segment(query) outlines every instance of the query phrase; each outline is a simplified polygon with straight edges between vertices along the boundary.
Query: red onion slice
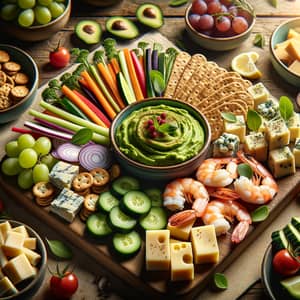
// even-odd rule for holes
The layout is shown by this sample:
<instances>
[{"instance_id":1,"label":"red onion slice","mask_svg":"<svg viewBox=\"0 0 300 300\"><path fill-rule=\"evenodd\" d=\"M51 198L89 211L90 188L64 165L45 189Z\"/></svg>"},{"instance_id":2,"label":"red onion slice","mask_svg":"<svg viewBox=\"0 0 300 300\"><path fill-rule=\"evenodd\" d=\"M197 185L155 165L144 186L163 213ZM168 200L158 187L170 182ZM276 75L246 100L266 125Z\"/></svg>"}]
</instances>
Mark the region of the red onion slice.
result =
<instances>
[{"instance_id":1,"label":"red onion slice","mask_svg":"<svg viewBox=\"0 0 300 300\"><path fill-rule=\"evenodd\" d=\"M56 151L60 159L65 161L70 162L77 163L79 160L79 155L81 148L80 146L75 145L71 143L65 143L60 145L59 145Z\"/></svg>"},{"instance_id":2,"label":"red onion slice","mask_svg":"<svg viewBox=\"0 0 300 300\"><path fill-rule=\"evenodd\" d=\"M84 168L89 171L90 171L95 168L99 168L107 169L111 166L112 162L112 157L111 153L109 149L103 146L96 144L89 144L81 148L81 149L79 153L79 162L83 168Z\"/></svg>"}]
</instances>

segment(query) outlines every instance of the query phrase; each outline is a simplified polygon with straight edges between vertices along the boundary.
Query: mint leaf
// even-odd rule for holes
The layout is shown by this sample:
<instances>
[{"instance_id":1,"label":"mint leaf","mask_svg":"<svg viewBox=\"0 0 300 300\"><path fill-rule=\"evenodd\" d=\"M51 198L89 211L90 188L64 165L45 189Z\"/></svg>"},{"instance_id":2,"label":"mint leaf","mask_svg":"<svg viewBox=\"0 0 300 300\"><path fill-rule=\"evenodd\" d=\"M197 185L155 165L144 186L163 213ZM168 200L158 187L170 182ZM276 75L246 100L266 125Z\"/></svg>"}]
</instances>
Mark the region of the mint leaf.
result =
<instances>
[{"instance_id":1,"label":"mint leaf","mask_svg":"<svg viewBox=\"0 0 300 300\"><path fill-rule=\"evenodd\" d=\"M286 121L288 121L291 116L293 115L294 111L294 107L292 101L286 96L281 96L279 102L279 109L281 117Z\"/></svg>"},{"instance_id":2,"label":"mint leaf","mask_svg":"<svg viewBox=\"0 0 300 300\"><path fill-rule=\"evenodd\" d=\"M233 123L237 122L237 118L235 114L228 112L221 112L221 115L223 119L231 123Z\"/></svg>"},{"instance_id":3,"label":"mint leaf","mask_svg":"<svg viewBox=\"0 0 300 300\"><path fill-rule=\"evenodd\" d=\"M171 124L165 123L166 124L158 125L160 126L156 129L160 132L163 133L170 133L174 132L177 128L178 127Z\"/></svg>"},{"instance_id":4,"label":"mint leaf","mask_svg":"<svg viewBox=\"0 0 300 300\"><path fill-rule=\"evenodd\" d=\"M254 110L249 109L247 115L247 125L250 130L253 131L257 132L261 125L262 121L260 115Z\"/></svg>"},{"instance_id":5,"label":"mint leaf","mask_svg":"<svg viewBox=\"0 0 300 300\"><path fill-rule=\"evenodd\" d=\"M228 283L227 279L224 274L220 273L215 273L214 276L214 282L215 286L219 289L224 290L228 288Z\"/></svg>"},{"instance_id":6,"label":"mint leaf","mask_svg":"<svg viewBox=\"0 0 300 300\"><path fill-rule=\"evenodd\" d=\"M91 140L93 135L93 131L91 129L87 128L83 128L78 131L72 136L71 142L76 145L83 145L87 143Z\"/></svg>"},{"instance_id":7,"label":"mint leaf","mask_svg":"<svg viewBox=\"0 0 300 300\"><path fill-rule=\"evenodd\" d=\"M251 168L248 164L244 163L240 164L239 164L237 168L238 174L241 176L248 177L246 178L251 179L253 175L253 172Z\"/></svg>"},{"instance_id":8,"label":"mint leaf","mask_svg":"<svg viewBox=\"0 0 300 300\"><path fill-rule=\"evenodd\" d=\"M58 240L50 240L46 239L49 248L53 254L59 258L66 259L71 259L73 256L72 250L66 245L62 242Z\"/></svg>"}]
</instances>

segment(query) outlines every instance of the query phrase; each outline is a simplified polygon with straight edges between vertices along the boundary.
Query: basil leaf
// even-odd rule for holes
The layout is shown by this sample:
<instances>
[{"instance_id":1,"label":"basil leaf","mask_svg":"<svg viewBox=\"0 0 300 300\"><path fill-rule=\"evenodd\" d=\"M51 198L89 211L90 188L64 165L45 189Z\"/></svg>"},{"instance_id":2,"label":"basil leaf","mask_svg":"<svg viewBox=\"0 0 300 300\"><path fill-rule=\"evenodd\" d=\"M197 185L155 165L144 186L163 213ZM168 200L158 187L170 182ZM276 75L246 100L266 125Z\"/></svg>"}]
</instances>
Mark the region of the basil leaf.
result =
<instances>
[{"instance_id":1,"label":"basil leaf","mask_svg":"<svg viewBox=\"0 0 300 300\"><path fill-rule=\"evenodd\" d=\"M81 129L72 136L71 142L76 145L83 145L87 143L91 140L93 135L93 131L91 129L87 128L83 128Z\"/></svg>"},{"instance_id":2,"label":"basil leaf","mask_svg":"<svg viewBox=\"0 0 300 300\"><path fill-rule=\"evenodd\" d=\"M268 216L269 214L269 210L268 206L264 205L259 207L251 213L251 216L252 222L261 222L265 220Z\"/></svg>"},{"instance_id":3,"label":"basil leaf","mask_svg":"<svg viewBox=\"0 0 300 300\"><path fill-rule=\"evenodd\" d=\"M163 124L158 127L158 131L162 133L170 133L174 132L177 128L178 127L171 124L166 123L164 124Z\"/></svg>"},{"instance_id":4,"label":"basil leaf","mask_svg":"<svg viewBox=\"0 0 300 300\"><path fill-rule=\"evenodd\" d=\"M281 96L279 102L279 109L281 117L286 121L293 115L294 111L293 103L291 101L287 96Z\"/></svg>"},{"instance_id":5,"label":"basil leaf","mask_svg":"<svg viewBox=\"0 0 300 300\"><path fill-rule=\"evenodd\" d=\"M253 44L258 47L263 48L265 45L265 39L263 35L264 34L258 33L255 36L254 41L253 39Z\"/></svg>"},{"instance_id":6,"label":"basil leaf","mask_svg":"<svg viewBox=\"0 0 300 300\"><path fill-rule=\"evenodd\" d=\"M49 248L53 254L59 258L66 259L71 259L73 256L72 250L62 242L58 240L50 240L46 239L46 240L48 244Z\"/></svg>"},{"instance_id":7,"label":"basil leaf","mask_svg":"<svg viewBox=\"0 0 300 300\"><path fill-rule=\"evenodd\" d=\"M165 89L165 81L163 76L162 73L156 70L151 70L150 73L151 83L152 81L153 87L154 89L157 94L162 94Z\"/></svg>"},{"instance_id":8,"label":"basil leaf","mask_svg":"<svg viewBox=\"0 0 300 300\"><path fill-rule=\"evenodd\" d=\"M240 164L239 164L237 168L238 174L241 176L248 177L246 178L251 179L253 175L253 172L251 168L248 164L244 163Z\"/></svg>"},{"instance_id":9,"label":"basil leaf","mask_svg":"<svg viewBox=\"0 0 300 300\"><path fill-rule=\"evenodd\" d=\"M187 3L189 1L187 0L172 0L170 1L169 2L169 6L174 7L182 6L183 5Z\"/></svg>"},{"instance_id":10,"label":"basil leaf","mask_svg":"<svg viewBox=\"0 0 300 300\"><path fill-rule=\"evenodd\" d=\"M221 115L223 119L231 123L233 123L237 122L237 118L235 114L228 112L221 112Z\"/></svg>"},{"instance_id":11,"label":"basil leaf","mask_svg":"<svg viewBox=\"0 0 300 300\"><path fill-rule=\"evenodd\" d=\"M215 273L214 276L214 282L215 286L219 289L224 290L228 288L228 283L227 279L224 274L220 273Z\"/></svg>"},{"instance_id":12,"label":"basil leaf","mask_svg":"<svg viewBox=\"0 0 300 300\"><path fill-rule=\"evenodd\" d=\"M253 131L257 132L260 127L262 123L262 121L260 115L254 110L249 109L247 115L247 125L250 130Z\"/></svg>"}]
</instances>

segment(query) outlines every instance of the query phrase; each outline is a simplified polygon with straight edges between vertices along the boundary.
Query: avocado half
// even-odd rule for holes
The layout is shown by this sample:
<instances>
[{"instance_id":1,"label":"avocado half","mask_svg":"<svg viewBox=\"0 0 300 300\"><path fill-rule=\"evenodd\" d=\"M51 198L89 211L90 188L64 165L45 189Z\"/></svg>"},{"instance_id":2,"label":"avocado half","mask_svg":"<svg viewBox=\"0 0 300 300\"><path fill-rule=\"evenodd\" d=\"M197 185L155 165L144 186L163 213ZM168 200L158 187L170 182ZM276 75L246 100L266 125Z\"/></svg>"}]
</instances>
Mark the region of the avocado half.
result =
<instances>
[{"instance_id":1,"label":"avocado half","mask_svg":"<svg viewBox=\"0 0 300 300\"><path fill-rule=\"evenodd\" d=\"M149 27L157 29L161 27L164 23L164 18L161 10L160 7L154 4L150 3L144 3L139 6L136 11L136 16L139 21L143 24Z\"/></svg>"},{"instance_id":2,"label":"avocado half","mask_svg":"<svg viewBox=\"0 0 300 300\"><path fill-rule=\"evenodd\" d=\"M75 28L75 32L78 38L80 39L87 44L98 44L101 38L102 32L100 25L96 22L91 20L84 20L79 22L78 22Z\"/></svg>"},{"instance_id":3,"label":"avocado half","mask_svg":"<svg viewBox=\"0 0 300 300\"><path fill-rule=\"evenodd\" d=\"M119 16L114 16L109 18L106 22L106 30L115 36L124 39L132 39L138 36L139 35L139 31L136 25L130 20L126 18Z\"/></svg>"}]
</instances>

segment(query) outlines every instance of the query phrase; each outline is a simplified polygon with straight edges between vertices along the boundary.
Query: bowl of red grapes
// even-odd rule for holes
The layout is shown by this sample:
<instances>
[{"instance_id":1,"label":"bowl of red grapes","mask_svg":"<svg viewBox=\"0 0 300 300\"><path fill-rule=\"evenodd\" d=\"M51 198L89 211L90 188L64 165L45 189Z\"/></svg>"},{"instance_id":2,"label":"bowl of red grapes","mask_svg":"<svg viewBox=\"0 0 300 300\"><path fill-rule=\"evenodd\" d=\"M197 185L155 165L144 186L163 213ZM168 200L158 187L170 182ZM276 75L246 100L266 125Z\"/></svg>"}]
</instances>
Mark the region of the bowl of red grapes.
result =
<instances>
[{"instance_id":1,"label":"bowl of red grapes","mask_svg":"<svg viewBox=\"0 0 300 300\"><path fill-rule=\"evenodd\" d=\"M248 38L255 23L255 12L251 5L246 0L194 0L187 9L185 15L186 28L189 35L193 41L202 47L211 50L219 51L230 50L236 48L244 41Z\"/></svg>"}]
</instances>

